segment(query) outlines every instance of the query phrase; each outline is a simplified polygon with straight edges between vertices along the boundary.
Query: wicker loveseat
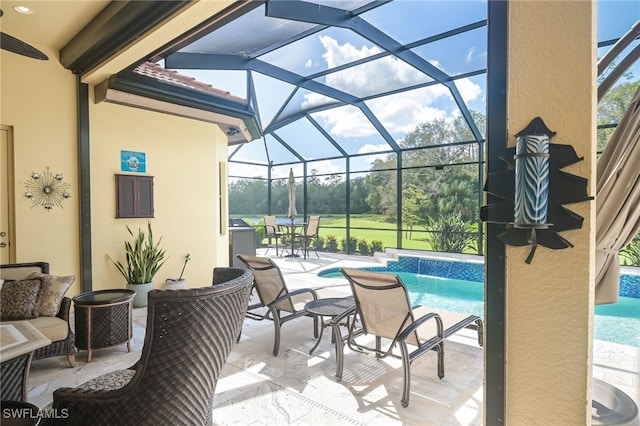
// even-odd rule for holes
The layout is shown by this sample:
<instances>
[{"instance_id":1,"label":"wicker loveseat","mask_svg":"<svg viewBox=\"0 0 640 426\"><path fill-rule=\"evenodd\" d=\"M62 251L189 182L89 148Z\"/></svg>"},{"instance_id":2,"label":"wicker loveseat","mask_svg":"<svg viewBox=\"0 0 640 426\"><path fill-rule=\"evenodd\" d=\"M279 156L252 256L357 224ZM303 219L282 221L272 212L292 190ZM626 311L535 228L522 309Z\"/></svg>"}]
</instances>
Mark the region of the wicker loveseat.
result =
<instances>
[{"instance_id":1,"label":"wicker loveseat","mask_svg":"<svg viewBox=\"0 0 640 426\"><path fill-rule=\"evenodd\" d=\"M63 297L57 314L50 316L38 316L34 318L27 319L31 324L52 341L50 345L44 347L36 350L33 354L33 359L39 359L56 356L66 355L71 366L75 366L75 335L70 326L69 321L69 313L71 305L71 300L67 297ZM36 275L45 274L49 274L49 264L45 262L31 262L27 263L7 264L0 265L0 278L6 282L26 280L35 273ZM22 318L17 317L13 320L18 320Z\"/></svg>"},{"instance_id":2,"label":"wicker loveseat","mask_svg":"<svg viewBox=\"0 0 640 426\"><path fill-rule=\"evenodd\" d=\"M214 285L209 287L174 290L152 290L148 295L148 312L145 338L141 356L138 362L127 370L118 370L102 375L74 388L61 388L54 391L52 404L43 410L53 409L52 413L66 413L62 416L44 415L43 424L80 425L211 425L213 399L217 380L240 330L247 307L254 275L244 268L217 268Z\"/></svg>"}]
</instances>

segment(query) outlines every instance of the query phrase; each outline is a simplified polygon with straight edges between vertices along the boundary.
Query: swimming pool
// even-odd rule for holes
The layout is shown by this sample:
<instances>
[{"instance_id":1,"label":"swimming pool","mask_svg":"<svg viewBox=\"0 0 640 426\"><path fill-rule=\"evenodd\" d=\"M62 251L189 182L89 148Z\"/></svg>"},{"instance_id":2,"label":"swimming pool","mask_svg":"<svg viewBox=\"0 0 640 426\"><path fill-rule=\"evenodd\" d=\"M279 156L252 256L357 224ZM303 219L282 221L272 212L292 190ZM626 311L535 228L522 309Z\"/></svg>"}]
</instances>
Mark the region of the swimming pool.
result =
<instances>
[{"instance_id":1,"label":"swimming pool","mask_svg":"<svg viewBox=\"0 0 640 426\"><path fill-rule=\"evenodd\" d=\"M484 284L481 282L431 276L414 273L390 271L383 267L363 268L364 269L398 274L406 285L411 303L415 305L423 304L455 312L474 314L484 318ZM599 305L595 307L594 336L597 339L631 346L640 347L640 298L620 297L619 303L608 305ZM328 278L343 277L338 269L334 268L319 272L318 276Z\"/></svg>"}]
</instances>

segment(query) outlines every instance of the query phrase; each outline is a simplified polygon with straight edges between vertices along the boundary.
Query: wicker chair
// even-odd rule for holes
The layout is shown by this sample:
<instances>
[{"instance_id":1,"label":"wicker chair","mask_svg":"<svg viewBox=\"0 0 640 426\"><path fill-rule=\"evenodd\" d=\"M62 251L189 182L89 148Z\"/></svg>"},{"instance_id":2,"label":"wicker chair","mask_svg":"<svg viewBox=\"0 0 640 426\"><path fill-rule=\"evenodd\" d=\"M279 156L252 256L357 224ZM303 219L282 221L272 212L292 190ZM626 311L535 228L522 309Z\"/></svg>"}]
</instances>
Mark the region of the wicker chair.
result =
<instances>
[{"instance_id":1,"label":"wicker chair","mask_svg":"<svg viewBox=\"0 0 640 426\"><path fill-rule=\"evenodd\" d=\"M75 388L60 388L53 393L52 416L45 415L46 424L81 425L102 425L125 424L148 425L209 425L212 420L212 407L215 388L219 375L240 330L247 307L253 278L252 272L242 268L228 268L242 271L239 277L223 283L217 282L215 286L183 290L153 290L149 293L146 335L140 360L128 370L121 370L103 375ZM66 413L52 419L54 413Z\"/></svg>"},{"instance_id":2,"label":"wicker chair","mask_svg":"<svg viewBox=\"0 0 640 426\"><path fill-rule=\"evenodd\" d=\"M70 325L69 320L71 301L70 297L63 297L59 310L56 316L67 323L67 337L62 340L54 341L49 345L38 349L33 352L32 360L37 360L52 357L66 355L71 368L75 366L75 355L76 351L75 344L75 335ZM12 279L20 279L25 278L33 272L45 274L49 274L49 263L45 262L30 262L26 263L4 264L0 265L0 277L6 277L10 270Z\"/></svg>"},{"instance_id":3,"label":"wicker chair","mask_svg":"<svg viewBox=\"0 0 640 426\"><path fill-rule=\"evenodd\" d=\"M304 308L306 302L317 299L317 295L314 290L307 288L298 289L290 292L287 287L279 267L269 258L238 254L237 257L253 271L254 277L254 286L260 301L252 304L248 308L247 317L257 320L269 319L274 321L275 333L273 355L278 356L282 324L300 317L309 315ZM318 337L318 317L313 315L314 323L314 337ZM266 313L262 312L263 308L267 308ZM282 315L283 312L288 314Z\"/></svg>"}]
</instances>

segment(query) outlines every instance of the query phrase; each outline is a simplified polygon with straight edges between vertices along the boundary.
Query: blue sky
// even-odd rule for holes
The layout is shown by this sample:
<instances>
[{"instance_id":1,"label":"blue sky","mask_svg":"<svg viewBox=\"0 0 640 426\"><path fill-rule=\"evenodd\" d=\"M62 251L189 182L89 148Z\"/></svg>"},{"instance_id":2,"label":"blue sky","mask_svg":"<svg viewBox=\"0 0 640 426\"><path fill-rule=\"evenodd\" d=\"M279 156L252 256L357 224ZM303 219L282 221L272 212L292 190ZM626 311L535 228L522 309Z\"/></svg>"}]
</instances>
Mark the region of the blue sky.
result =
<instances>
[{"instance_id":1,"label":"blue sky","mask_svg":"<svg viewBox=\"0 0 640 426\"><path fill-rule=\"evenodd\" d=\"M363 14L362 18L385 32L394 39L405 44L486 18L486 0L456 1L423 1L399 0ZM330 28L259 58L273 65L307 76L355 60L368 57L382 51L374 43L346 29ZM439 118L451 120L460 114L447 88L436 85L367 101L367 105L398 143L419 123ZM388 56L359 66L318 77L318 82L355 96L364 96L381 91L429 81L428 77L399 59ZM486 27L412 49L417 54L451 76L486 68ZM312 117L350 154L366 152L373 153L390 148L358 108L348 106L312 113ZM265 126L272 120L284 101L293 96L282 114L316 105L331 104L334 100L323 95L305 90L294 93L293 86L267 76L253 74L261 120ZM640 0L599 0L598 5L598 39L602 41L621 37L640 17ZM278 131L278 135L306 159L322 158L339 154L311 123L303 119ZM246 98L246 74L242 72L196 71L190 70L185 73ZM483 112L485 105L485 74L457 80L457 88L470 109ZM246 145L234 156L235 160L266 163L264 142L260 140ZM274 140L268 137L266 141L272 161L276 163L298 160ZM309 165L321 173L345 172L345 160L331 160ZM230 164L230 175L266 176L266 168ZM352 159L351 170L367 170L375 155ZM274 169L273 177L284 177L288 175L289 165ZM636 64L631 70L636 81L640 76L640 64ZM302 176L302 165L296 165L293 173ZM331 0L318 0L319 4L331 4ZM607 49L599 49L600 56Z\"/></svg>"}]
</instances>

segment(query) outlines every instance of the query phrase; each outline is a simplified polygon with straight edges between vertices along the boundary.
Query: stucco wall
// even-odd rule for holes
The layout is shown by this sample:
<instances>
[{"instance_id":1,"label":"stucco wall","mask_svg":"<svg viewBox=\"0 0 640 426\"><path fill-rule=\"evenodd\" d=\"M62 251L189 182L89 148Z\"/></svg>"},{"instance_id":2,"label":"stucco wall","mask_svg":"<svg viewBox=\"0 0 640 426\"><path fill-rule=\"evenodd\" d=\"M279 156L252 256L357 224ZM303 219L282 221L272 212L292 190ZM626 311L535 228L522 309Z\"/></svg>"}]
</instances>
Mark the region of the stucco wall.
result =
<instances>
[{"instance_id":1,"label":"stucco wall","mask_svg":"<svg viewBox=\"0 0 640 426\"><path fill-rule=\"evenodd\" d=\"M585 218L582 229L561 234L575 246L562 250L538 249L530 266L524 262L531 247L507 248L506 344L506 424L588 424L591 412L590 399L592 335L593 331L593 293L595 202L585 202L566 206ZM595 98L596 31L594 2L572 1L546 2L509 2L508 109L509 145L515 145L515 135L535 117L540 116L550 128L558 133L550 142L572 145L584 161L565 170L589 179L591 195L595 192Z\"/></svg>"},{"instance_id":2,"label":"stucco wall","mask_svg":"<svg viewBox=\"0 0 640 426\"><path fill-rule=\"evenodd\" d=\"M13 128L14 142L14 154L15 222L16 234L15 253L17 262L38 261L49 261L53 273L79 275L79 235L77 155L75 77L55 60L39 61L0 50L0 63L1 98L0 123ZM63 173L65 181L73 184L69 191L73 197L65 201L63 209L55 208L48 212L42 207L31 207L31 202L24 197L25 187L21 182L28 180L33 172L43 172L47 166L55 173ZM69 293L74 294L81 288L77 279ZM48 56L55 58L58 52L42 49Z\"/></svg>"},{"instance_id":3,"label":"stucco wall","mask_svg":"<svg viewBox=\"0 0 640 426\"><path fill-rule=\"evenodd\" d=\"M220 234L219 224L218 173L219 161L226 161L227 151L226 138L216 125L108 103L95 104L90 100L92 251L94 289L124 288L125 282L108 259L107 254L123 261L123 242L127 237L126 224L133 228L146 227L146 219L115 219L115 174L120 173L120 150L143 151L147 156L147 174L155 176L155 218L151 220L155 236L161 236L169 258L154 280L159 288L166 278L179 276L185 253L190 253L192 258L185 273L189 286L196 287L211 284L212 267L228 265L228 236ZM58 52L44 50L52 59L48 61L37 61L1 50L1 99L0 124L14 127L16 238L16 262L42 260L50 262L53 274L74 274L78 278L67 294L72 296L80 292L79 209L78 177L76 77L57 62ZM31 208L31 203L23 197L25 187L20 182L28 179L32 172L42 172L48 165L52 171L63 173L66 180L71 183L72 198L66 201L64 209Z\"/></svg>"},{"instance_id":4,"label":"stucco wall","mask_svg":"<svg viewBox=\"0 0 640 426\"><path fill-rule=\"evenodd\" d=\"M116 219L115 174L134 174L120 171L120 150L145 152L147 162L146 175L154 176L155 218L150 219L155 237L161 237L169 258L154 280L156 287L161 286L166 278L178 278L185 255L190 252L191 258L185 273L188 285L194 287L210 285L213 267L227 265L227 236L220 236L218 200L218 159L227 153L226 138L216 125L104 102L96 105L92 102L90 106L92 209L92 235L94 288L110 288L124 286L125 282L107 256L124 261L123 241L130 238L126 230L127 225L135 232L139 228L146 229L148 219Z\"/></svg>"}]
</instances>

